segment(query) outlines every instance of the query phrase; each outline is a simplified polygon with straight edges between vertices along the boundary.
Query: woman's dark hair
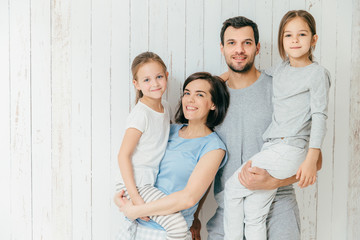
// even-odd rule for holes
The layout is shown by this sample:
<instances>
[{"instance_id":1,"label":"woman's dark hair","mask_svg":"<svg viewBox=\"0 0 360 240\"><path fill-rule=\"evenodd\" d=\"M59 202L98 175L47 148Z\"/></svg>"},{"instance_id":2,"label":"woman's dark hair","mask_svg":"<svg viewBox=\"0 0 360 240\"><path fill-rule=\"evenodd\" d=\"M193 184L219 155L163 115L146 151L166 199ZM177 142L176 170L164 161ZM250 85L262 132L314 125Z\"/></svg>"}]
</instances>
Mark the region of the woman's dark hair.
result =
<instances>
[{"instance_id":1,"label":"woman's dark hair","mask_svg":"<svg viewBox=\"0 0 360 240\"><path fill-rule=\"evenodd\" d=\"M189 76L185 81L183 85L183 92L187 85L193 81L199 79L207 81L210 85L210 92L212 101L215 106L215 110L210 110L209 114L207 118L206 125L212 130L224 120L229 104L230 100L230 96L225 83L220 77L214 76L207 72L198 72ZM180 100L175 116L175 123L188 123L188 121L184 115L182 101Z\"/></svg>"}]
</instances>

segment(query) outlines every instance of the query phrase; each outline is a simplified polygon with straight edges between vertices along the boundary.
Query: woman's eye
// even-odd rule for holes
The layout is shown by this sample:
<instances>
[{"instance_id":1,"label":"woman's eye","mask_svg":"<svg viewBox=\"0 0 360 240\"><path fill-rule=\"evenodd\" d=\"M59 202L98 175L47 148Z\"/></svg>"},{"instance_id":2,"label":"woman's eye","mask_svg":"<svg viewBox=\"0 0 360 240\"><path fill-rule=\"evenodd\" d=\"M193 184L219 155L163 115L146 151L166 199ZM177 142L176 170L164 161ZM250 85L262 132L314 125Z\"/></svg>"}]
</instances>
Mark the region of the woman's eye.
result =
<instances>
[{"instance_id":1,"label":"woman's eye","mask_svg":"<svg viewBox=\"0 0 360 240\"><path fill-rule=\"evenodd\" d=\"M197 96L203 97L203 94L199 94L201 93L197 94Z\"/></svg>"}]
</instances>

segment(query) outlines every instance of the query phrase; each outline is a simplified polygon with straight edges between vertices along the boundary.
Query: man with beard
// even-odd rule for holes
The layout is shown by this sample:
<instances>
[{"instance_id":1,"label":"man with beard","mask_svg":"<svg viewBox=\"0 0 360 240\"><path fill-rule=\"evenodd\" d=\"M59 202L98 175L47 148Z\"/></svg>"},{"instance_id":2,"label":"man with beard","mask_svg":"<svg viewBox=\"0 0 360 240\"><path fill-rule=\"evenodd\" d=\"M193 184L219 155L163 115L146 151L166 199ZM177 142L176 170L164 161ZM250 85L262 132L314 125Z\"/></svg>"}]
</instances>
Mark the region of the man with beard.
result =
<instances>
[{"instance_id":1,"label":"man with beard","mask_svg":"<svg viewBox=\"0 0 360 240\"><path fill-rule=\"evenodd\" d=\"M223 123L215 129L228 148L228 163L216 174L214 185L214 193L218 206L215 214L209 221L207 225L208 233L208 240L219 240L224 238L223 220L224 194L224 185L228 178L245 162L256 153L260 151L263 144L262 136L271 121L272 113L272 77L263 72L258 71L254 65L254 60L260 49L258 29L256 23L244 17L234 17L225 21L221 30L221 43L220 48L228 66L228 72L223 75L230 93L230 104L227 114ZM272 189L279 188L270 210L267 220L267 235L269 240L300 240L300 224L298 208L293 187L289 184L296 182L295 176L284 180L275 179L268 174L266 170L251 167L250 161L243 167L243 171L239 175L240 182L246 187L253 190L259 189ZM196 237L193 233L193 239L201 239Z\"/></svg>"}]
</instances>

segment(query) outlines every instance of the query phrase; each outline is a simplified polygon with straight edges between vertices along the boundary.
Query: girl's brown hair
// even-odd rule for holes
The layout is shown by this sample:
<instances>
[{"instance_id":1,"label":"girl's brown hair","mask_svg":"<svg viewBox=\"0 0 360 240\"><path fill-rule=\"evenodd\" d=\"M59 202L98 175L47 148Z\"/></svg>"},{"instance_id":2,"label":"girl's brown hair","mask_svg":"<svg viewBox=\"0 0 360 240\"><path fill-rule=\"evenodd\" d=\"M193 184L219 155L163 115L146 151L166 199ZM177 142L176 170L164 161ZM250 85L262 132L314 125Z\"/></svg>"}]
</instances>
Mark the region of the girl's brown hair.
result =
<instances>
[{"instance_id":1,"label":"girl's brown hair","mask_svg":"<svg viewBox=\"0 0 360 240\"><path fill-rule=\"evenodd\" d=\"M159 63L163 68L165 74L167 72L167 68L165 64L161 58L156 54L152 52L144 52L135 57L132 63L131 69L134 82L135 81L137 81L137 73L140 67L147 63L148 63L152 61ZM143 96L143 94L141 90L136 90L136 103L137 103L139 99Z\"/></svg>"},{"instance_id":2,"label":"girl's brown hair","mask_svg":"<svg viewBox=\"0 0 360 240\"><path fill-rule=\"evenodd\" d=\"M285 60L287 59L286 53L283 46L283 38L285 27L286 24L295 18L298 17L302 18L307 24L309 27L312 35L313 37L316 33L316 23L314 17L308 12L304 10L291 10L293 11L288 11L283 17L281 21L279 26L278 39L278 45L279 53L282 59ZM313 57L312 53L316 46L312 46L309 50L308 55L310 61L313 61Z\"/></svg>"}]
</instances>

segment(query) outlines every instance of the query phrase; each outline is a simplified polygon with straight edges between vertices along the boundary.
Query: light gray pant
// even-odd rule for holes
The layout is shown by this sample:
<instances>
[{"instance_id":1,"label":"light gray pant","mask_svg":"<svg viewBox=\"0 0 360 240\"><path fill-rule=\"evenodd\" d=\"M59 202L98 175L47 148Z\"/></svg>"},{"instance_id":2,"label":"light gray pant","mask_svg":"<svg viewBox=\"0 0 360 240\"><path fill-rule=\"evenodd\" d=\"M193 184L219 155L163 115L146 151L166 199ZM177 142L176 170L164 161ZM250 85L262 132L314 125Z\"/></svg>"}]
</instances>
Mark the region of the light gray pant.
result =
<instances>
[{"instance_id":1,"label":"light gray pant","mask_svg":"<svg viewBox=\"0 0 360 240\"><path fill-rule=\"evenodd\" d=\"M184 218L180 212L177 213L166 215L150 216L151 219L160 225L165 229L166 233L166 240L183 240L187 238L188 232L188 227L186 222ZM138 191L140 195L146 203L157 200L166 196L166 195L158 189L150 185L146 185L141 187L138 187ZM117 184L117 191L125 190L125 196L130 199L124 184ZM137 231L134 231L134 235L135 233ZM132 226L135 227L137 226Z\"/></svg>"},{"instance_id":2,"label":"light gray pant","mask_svg":"<svg viewBox=\"0 0 360 240\"><path fill-rule=\"evenodd\" d=\"M225 240L239 239L243 239L244 233L243 223L245 223L245 235L247 240L267 240L266 219L271 205L274 199L277 190L263 190L251 191L242 186L238 179L238 175L242 167L240 167L227 181L225 185L224 204L224 226ZM252 157L252 166L256 166L267 170L269 174L276 178L281 179L287 178L293 176L297 171L300 165L304 160L308 150L288 145L281 142L279 143L265 143L263 147L262 151Z\"/></svg>"}]
</instances>

